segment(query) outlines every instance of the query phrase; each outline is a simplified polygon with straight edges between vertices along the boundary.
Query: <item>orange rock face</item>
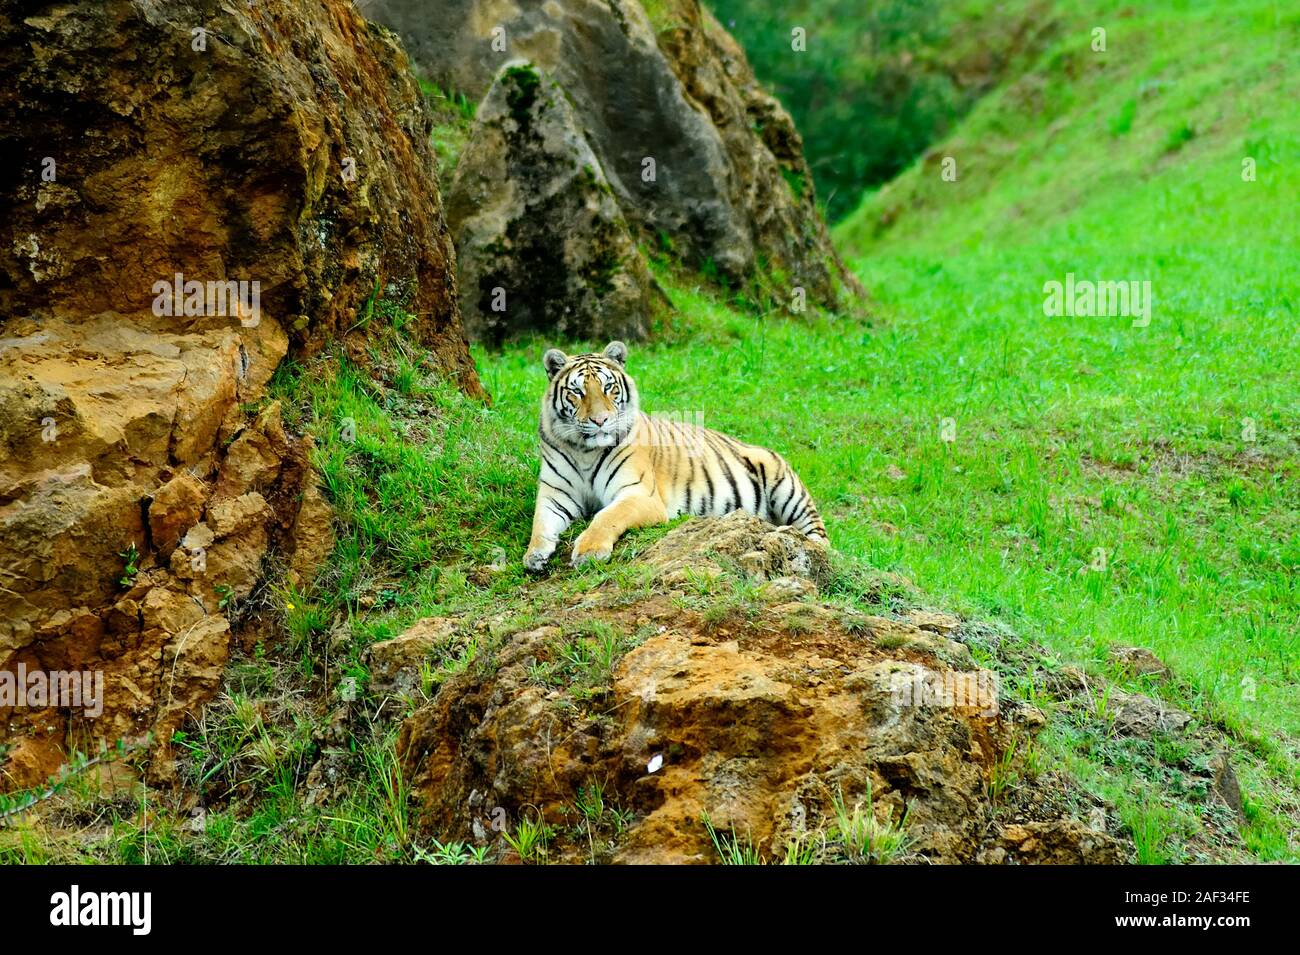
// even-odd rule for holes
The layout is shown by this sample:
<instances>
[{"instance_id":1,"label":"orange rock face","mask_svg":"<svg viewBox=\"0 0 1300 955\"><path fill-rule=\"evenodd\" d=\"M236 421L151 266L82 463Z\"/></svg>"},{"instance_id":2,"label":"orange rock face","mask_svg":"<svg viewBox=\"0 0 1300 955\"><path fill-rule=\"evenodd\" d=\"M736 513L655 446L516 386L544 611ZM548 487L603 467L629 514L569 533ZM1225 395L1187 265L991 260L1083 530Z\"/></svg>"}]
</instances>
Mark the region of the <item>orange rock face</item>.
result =
<instances>
[{"instance_id":1,"label":"orange rock face","mask_svg":"<svg viewBox=\"0 0 1300 955\"><path fill-rule=\"evenodd\" d=\"M55 703L0 706L0 788L32 786L75 749L151 733L147 773L157 781L172 777L171 734L218 689L231 638L226 609L258 584L269 553L286 556L296 582L305 580L333 546L330 509L313 484L308 441L286 432L264 388L286 354L307 355L354 326L359 307L378 291L415 315L408 328L429 347L442 370L470 394L482 394L460 327L452 248L442 216L426 113L398 42L342 0L223 5L202 16L188 3L107 1L55 5L13 2L0 15L1 145L13 168L0 187L0 672L65 670L103 674L102 712Z\"/></svg>"}]
</instances>

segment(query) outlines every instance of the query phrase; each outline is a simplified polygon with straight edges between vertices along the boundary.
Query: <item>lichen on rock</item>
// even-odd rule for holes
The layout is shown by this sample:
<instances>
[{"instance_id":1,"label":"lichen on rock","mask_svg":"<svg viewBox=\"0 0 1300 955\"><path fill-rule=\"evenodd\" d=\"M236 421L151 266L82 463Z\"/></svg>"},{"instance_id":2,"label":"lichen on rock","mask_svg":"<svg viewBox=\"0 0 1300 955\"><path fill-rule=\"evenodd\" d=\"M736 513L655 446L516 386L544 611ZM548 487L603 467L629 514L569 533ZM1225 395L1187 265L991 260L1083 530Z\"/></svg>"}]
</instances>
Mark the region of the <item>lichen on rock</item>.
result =
<instances>
[{"instance_id":1,"label":"lichen on rock","mask_svg":"<svg viewBox=\"0 0 1300 955\"><path fill-rule=\"evenodd\" d=\"M830 550L818 541L811 540L791 527L776 527L739 509L715 520L702 521L688 520L649 548L641 558L642 562L655 569L656 579L666 586L678 585L689 575L717 576L729 569L740 569L753 580L762 582L785 578L805 579L816 587L827 585L832 575Z\"/></svg>"},{"instance_id":2,"label":"lichen on rock","mask_svg":"<svg viewBox=\"0 0 1300 955\"><path fill-rule=\"evenodd\" d=\"M439 85L478 100L488 95L507 61L524 59L561 86L572 105L574 121L597 160L623 216L643 241L664 242L685 261L713 272L738 287L759 276L790 303L795 287L803 289L808 303L837 308L862 291L835 253L817 207L812 175L791 117L757 82L741 48L696 0L674 0L656 5L662 22L653 23L637 0L564 0L519 4L488 0L444 0L437 16L429 16L426 0L372 0L366 12L402 35L418 70Z\"/></svg>"},{"instance_id":3,"label":"lichen on rock","mask_svg":"<svg viewBox=\"0 0 1300 955\"><path fill-rule=\"evenodd\" d=\"M466 329L472 336L492 341L535 329L576 337L644 338L651 318L666 302L638 249L604 173L563 90L531 64L518 62L504 65L479 108L471 136L463 150L447 200L448 220L458 249L458 271Z\"/></svg>"}]
</instances>

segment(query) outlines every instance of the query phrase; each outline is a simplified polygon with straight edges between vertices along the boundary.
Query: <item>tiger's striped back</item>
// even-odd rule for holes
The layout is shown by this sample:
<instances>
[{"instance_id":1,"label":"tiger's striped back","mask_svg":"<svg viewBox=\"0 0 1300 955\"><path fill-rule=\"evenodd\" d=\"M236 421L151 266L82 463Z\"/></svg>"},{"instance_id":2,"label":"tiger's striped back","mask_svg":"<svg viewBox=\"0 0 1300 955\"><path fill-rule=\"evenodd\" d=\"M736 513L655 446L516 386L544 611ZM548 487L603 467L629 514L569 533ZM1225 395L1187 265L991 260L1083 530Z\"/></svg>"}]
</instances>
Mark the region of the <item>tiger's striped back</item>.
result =
<instances>
[{"instance_id":1,"label":"tiger's striped back","mask_svg":"<svg viewBox=\"0 0 1300 955\"><path fill-rule=\"evenodd\" d=\"M638 428L654 471L665 478L660 491L669 519L682 515L719 516L741 509L778 526L790 525L810 538L827 539L826 530L809 491L781 455L690 422L641 415Z\"/></svg>"}]
</instances>

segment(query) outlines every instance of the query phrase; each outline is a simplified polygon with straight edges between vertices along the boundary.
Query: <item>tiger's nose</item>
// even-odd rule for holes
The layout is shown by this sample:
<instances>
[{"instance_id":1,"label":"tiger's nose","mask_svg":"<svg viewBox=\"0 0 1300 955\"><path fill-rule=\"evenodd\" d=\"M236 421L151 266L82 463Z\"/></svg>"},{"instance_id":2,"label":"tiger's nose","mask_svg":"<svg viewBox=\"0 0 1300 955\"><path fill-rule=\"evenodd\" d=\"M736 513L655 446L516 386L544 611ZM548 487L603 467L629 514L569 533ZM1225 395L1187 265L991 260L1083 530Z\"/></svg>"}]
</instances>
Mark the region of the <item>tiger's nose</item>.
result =
<instances>
[{"instance_id":1,"label":"tiger's nose","mask_svg":"<svg viewBox=\"0 0 1300 955\"><path fill-rule=\"evenodd\" d=\"M601 411L591 414L589 420L598 427L602 426L610 418L610 413Z\"/></svg>"}]
</instances>

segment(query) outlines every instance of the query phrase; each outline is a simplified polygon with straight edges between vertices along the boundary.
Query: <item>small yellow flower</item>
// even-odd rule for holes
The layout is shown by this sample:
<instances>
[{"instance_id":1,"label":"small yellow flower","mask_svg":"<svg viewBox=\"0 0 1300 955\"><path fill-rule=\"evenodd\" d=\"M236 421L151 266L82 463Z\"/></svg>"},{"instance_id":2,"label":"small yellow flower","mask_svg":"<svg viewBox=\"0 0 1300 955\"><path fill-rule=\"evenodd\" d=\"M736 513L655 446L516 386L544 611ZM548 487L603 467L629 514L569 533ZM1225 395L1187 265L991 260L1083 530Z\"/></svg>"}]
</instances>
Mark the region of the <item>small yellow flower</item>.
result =
<instances>
[{"instance_id":1,"label":"small yellow flower","mask_svg":"<svg viewBox=\"0 0 1300 955\"><path fill-rule=\"evenodd\" d=\"M295 605L291 602L286 602L286 608L288 611L292 611L295 609Z\"/></svg>"}]
</instances>

